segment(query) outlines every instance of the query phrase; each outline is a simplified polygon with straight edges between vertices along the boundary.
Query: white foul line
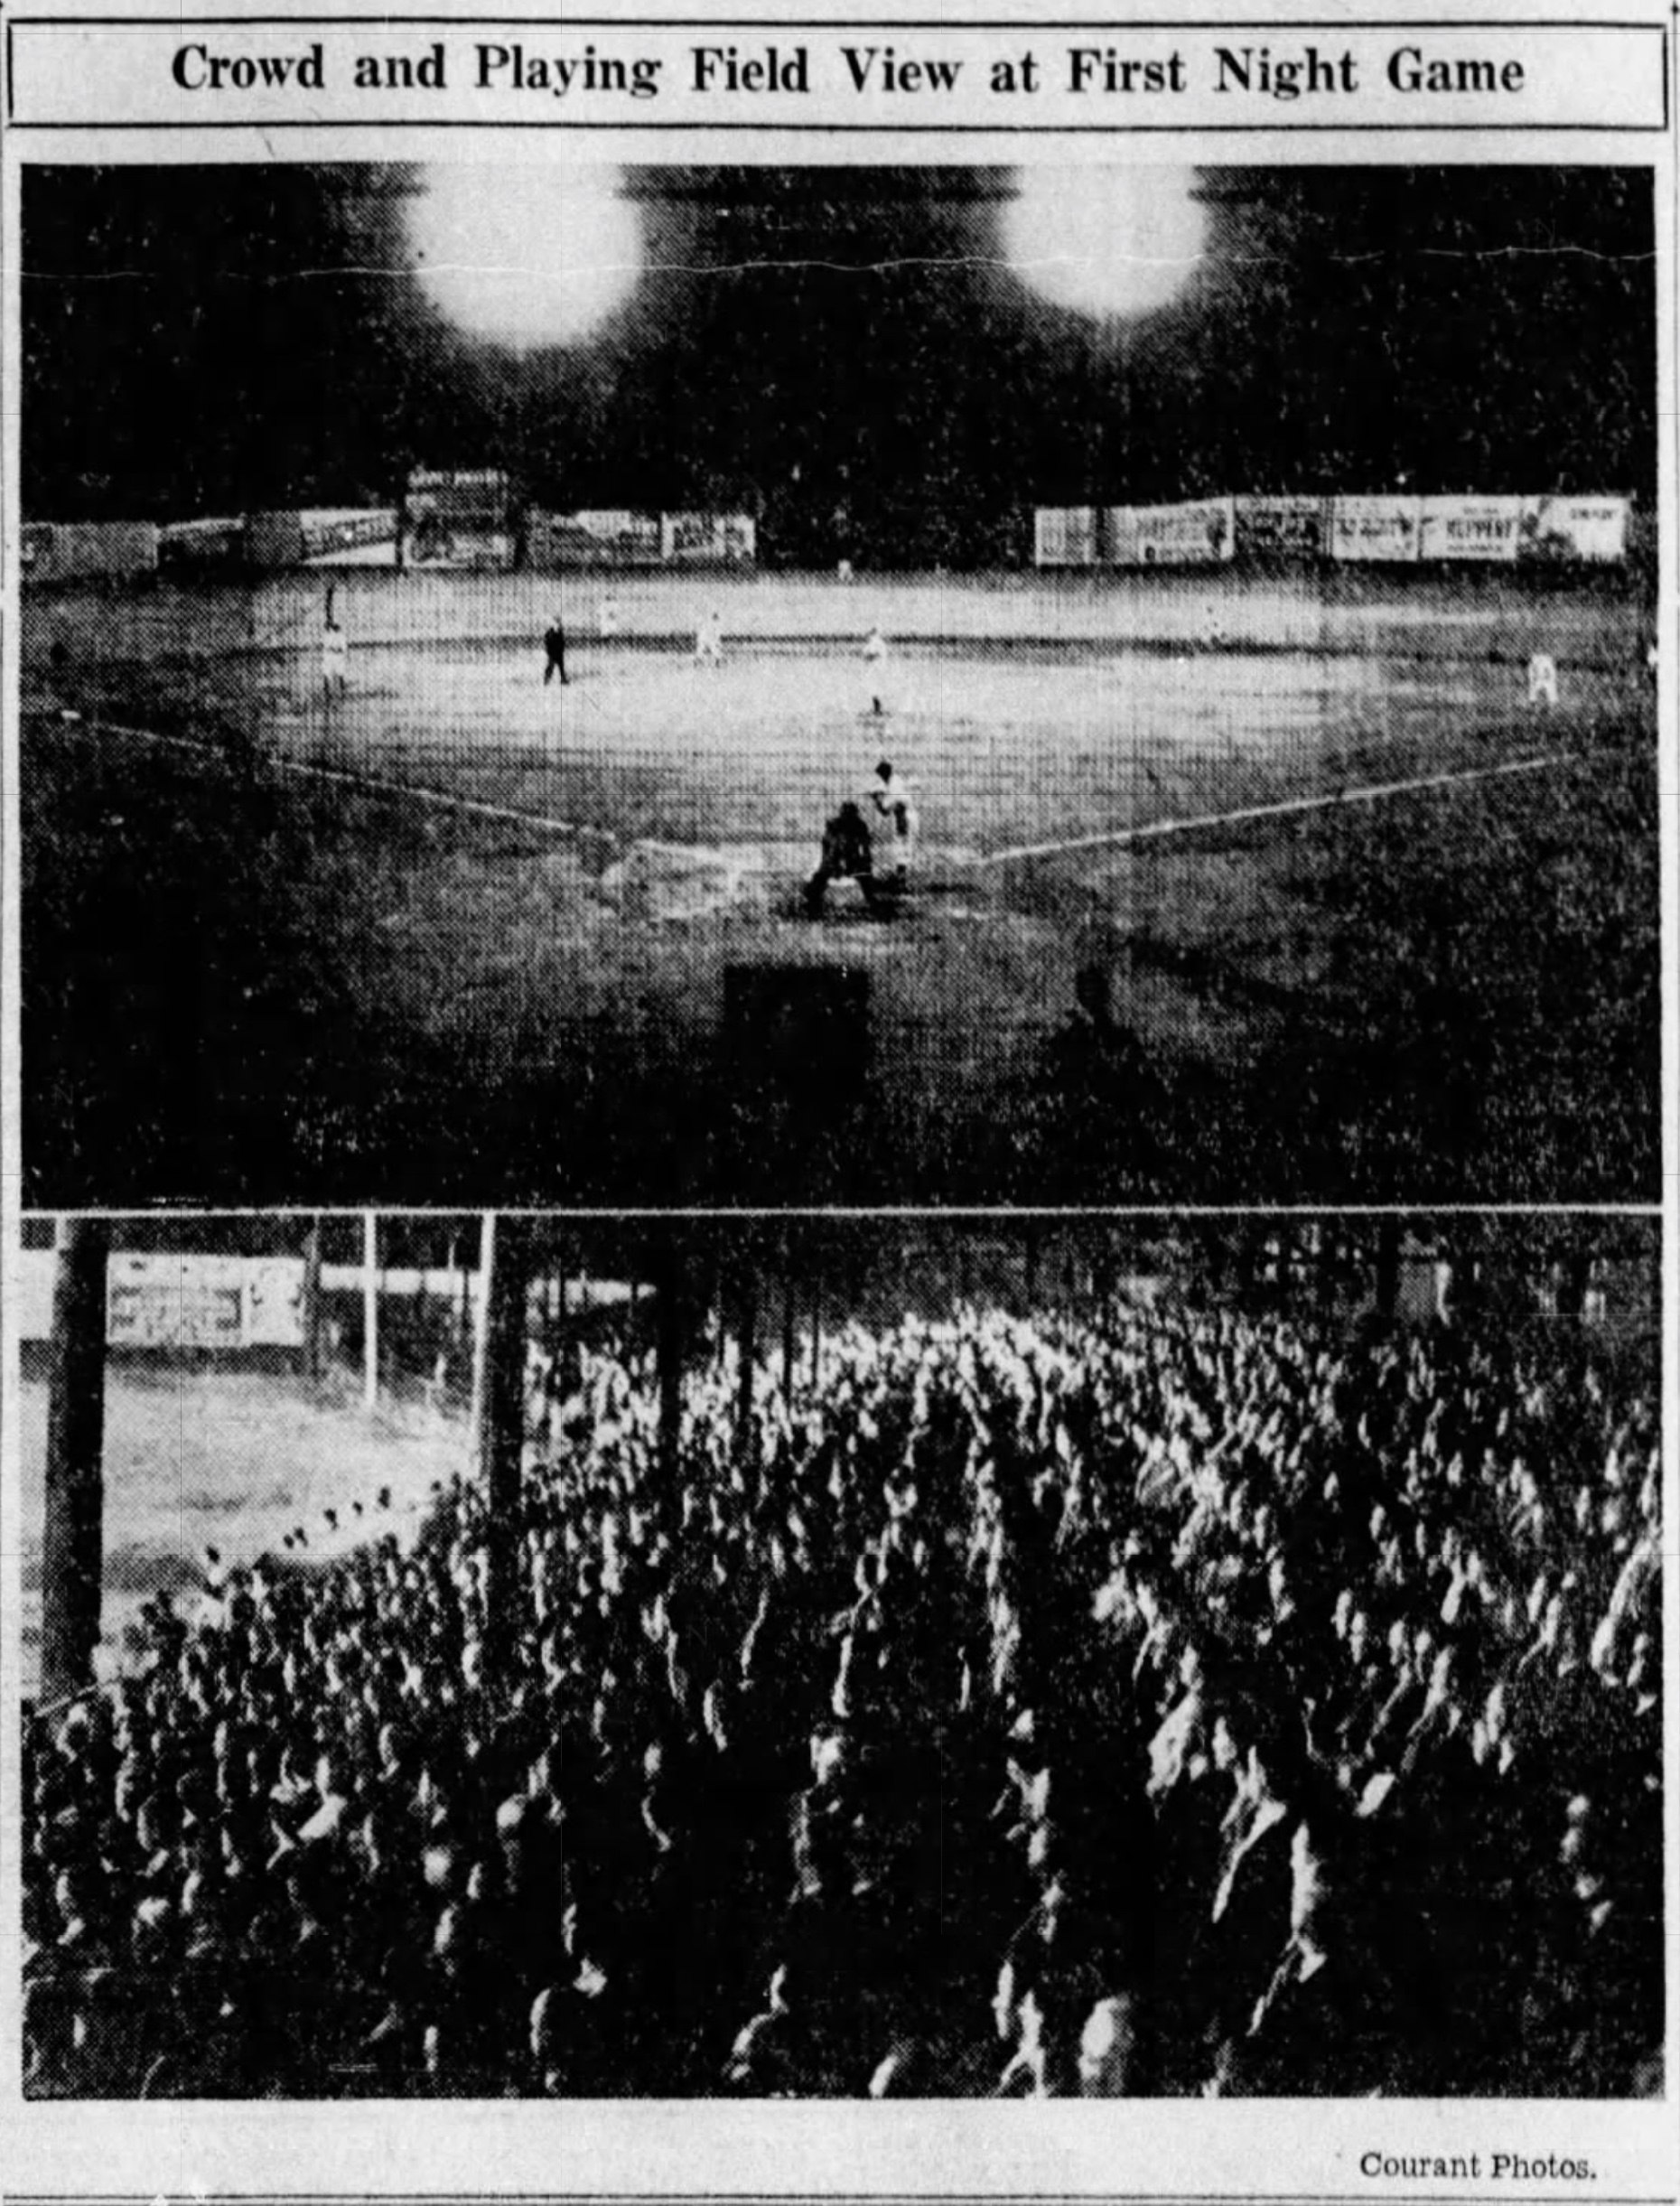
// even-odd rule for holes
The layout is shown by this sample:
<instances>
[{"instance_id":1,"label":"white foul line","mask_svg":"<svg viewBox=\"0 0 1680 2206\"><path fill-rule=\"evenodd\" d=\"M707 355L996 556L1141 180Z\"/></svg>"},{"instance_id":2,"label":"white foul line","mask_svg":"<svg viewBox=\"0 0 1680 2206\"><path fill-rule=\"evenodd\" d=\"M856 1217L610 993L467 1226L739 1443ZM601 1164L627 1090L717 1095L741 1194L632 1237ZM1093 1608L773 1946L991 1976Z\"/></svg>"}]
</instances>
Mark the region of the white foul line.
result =
<instances>
[{"instance_id":1,"label":"white foul line","mask_svg":"<svg viewBox=\"0 0 1680 2206\"><path fill-rule=\"evenodd\" d=\"M400 799L432 804L560 834L589 838L617 848L623 839L615 832L555 817L492 803L385 777L297 760L272 751L254 752L269 770L293 773ZM108 733L201 753L215 752L216 745L201 740L102 720L60 724L60 732L89 741ZM698 864L718 862L715 855L700 847L641 837L636 846L667 857L692 859Z\"/></svg>"},{"instance_id":2,"label":"white foul line","mask_svg":"<svg viewBox=\"0 0 1680 2206\"><path fill-rule=\"evenodd\" d=\"M980 859L982 866L994 866L1161 838L1194 831L1331 808L1344 804L1367 803L1420 791L1459 786L1500 776L1529 772L1573 762L1567 754L1550 754L1486 767L1282 801L1184 819L1168 819L1069 840L1016 847L990 854Z\"/></svg>"},{"instance_id":3,"label":"white foul line","mask_svg":"<svg viewBox=\"0 0 1680 2206\"><path fill-rule=\"evenodd\" d=\"M269 770L292 773L407 800L435 805L557 833L592 838L616 847L621 838L611 831L379 776L329 767L268 751L252 752ZM106 732L201 753L214 753L217 746L205 741L100 720L77 724L61 724L60 732L90 740Z\"/></svg>"}]
</instances>

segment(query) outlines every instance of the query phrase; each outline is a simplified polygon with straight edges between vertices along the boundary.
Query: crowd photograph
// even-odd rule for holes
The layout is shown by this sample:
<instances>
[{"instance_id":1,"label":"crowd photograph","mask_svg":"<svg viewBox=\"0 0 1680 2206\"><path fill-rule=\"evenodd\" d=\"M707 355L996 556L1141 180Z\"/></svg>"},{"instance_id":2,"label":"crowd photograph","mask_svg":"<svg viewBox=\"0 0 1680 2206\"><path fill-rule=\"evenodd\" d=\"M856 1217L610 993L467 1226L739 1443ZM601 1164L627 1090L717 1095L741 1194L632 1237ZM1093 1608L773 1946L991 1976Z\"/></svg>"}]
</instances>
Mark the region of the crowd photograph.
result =
<instances>
[{"instance_id":1,"label":"crowd photograph","mask_svg":"<svg viewBox=\"0 0 1680 2206\"><path fill-rule=\"evenodd\" d=\"M44 1301L31 1385L45 1398L32 1503L42 1554L41 1655L22 1731L24 2088L34 2099L1660 2097L1664 2088L1662 1499L1656 1228L1626 1219L712 1223L345 1220L65 1221L33 1255ZM275 1430L294 1397L338 1433L332 1472L294 1527L229 1477L214 1534L112 1622L99 1581L123 1547L132 1396L204 1385L256 1385ZM423 1417L439 1454L405 1468L392 1446ZM148 1330L145 1293L176 1295Z\"/></svg>"}]
</instances>

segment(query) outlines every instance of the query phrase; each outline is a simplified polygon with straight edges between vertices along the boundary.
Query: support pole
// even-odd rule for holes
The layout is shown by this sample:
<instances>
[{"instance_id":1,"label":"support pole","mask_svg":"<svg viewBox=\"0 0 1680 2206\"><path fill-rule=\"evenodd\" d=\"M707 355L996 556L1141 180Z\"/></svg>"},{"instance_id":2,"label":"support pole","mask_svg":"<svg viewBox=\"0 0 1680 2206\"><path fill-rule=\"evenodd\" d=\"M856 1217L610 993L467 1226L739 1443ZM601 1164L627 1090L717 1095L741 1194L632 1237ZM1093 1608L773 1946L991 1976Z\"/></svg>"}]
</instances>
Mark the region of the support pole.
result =
<instances>
[{"instance_id":1,"label":"support pole","mask_svg":"<svg viewBox=\"0 0 1680 2206\"><path fill-rule=\"evenodd\" d=\"M370 1410L378 1405L379 1379L379 1286L378 1262L378 1217L370 1210L363 1216L363 1298L364 1311L363 1406Z\"/></svg>"},{"instance_id":2,"label":"support pole","mask_svg":"<svg viewBox=\"0 0 1680 2206\"><path fill-rule=\"evenodd\" d=\"M1375 1276L1375 1305L1377 1315L1385 1321L1391 1321L1397 1315L1399 1304L1402 1247L1402 1228L1398 1220L1388 1216L1378 1223Z\"/></svg>"},{"instance_id":3,"label":"support pole","mask_svg":"<svg viewBox=\"0 0 1680 2206\"><path fill-rule=\"evenodd\" d=\"M791 1237L784 1237L782 1275L782 1389L784 1401L790 1401L794 1384L796 1366L796 1273Z\"/></svg>"},{"instance_id":4,"label":"support pole","mask_svg":"<svg viewBox=\"0 0 1680 2206\"><path fill-rule=\"evenodd\" d=\"M751 1234L744 1234L736 1252L738 1373L735 1435L737 1451L744 1458L751 1451L753 1439L760 1285L756 1246Z\"/></svg>"},{"instance_id":5,"label":"support pole","mask_svg":"<svg viewBox=\"0 0 1680 2206\"><path fill-rule=\"evenodd\" d=\"M1092 1262L1093 1295L1099 1306L1106 1308L1112 1303L1116 1288L1117 1268L1111 1230L1099 1229L1093 1247Z\"/></svg>"},{"instance_id":6,"label":"support pole","mask_svg":"<svg viewBox=\"0 0 1680 2206\"><path fill-rule=\"evenodd\" d=\"M303 1279L300 1307L304 1375L312 1384L319 1382L322 1376L322 1221L318 1216L312 1218L304 1244Z\"/></svg>"},{"instance_id":7,"label":"support pole","mask_svg":"<svg viewBox=\"0 0 1680 2206\"><path fill-rule=\"evenodd\" d=\"M657 1257L657 1362L659 1394L659 1433L661 1469L667 1482L674 1480L680 1457L682 1385L686 1317L683 1251L668 1228L660 1239Z\"/></svg>"},{"instance_id":8,"label":"support pole","mask_svg":"<svg viewBox=\"0 0 1680 2206\"><path fill-rule=\"evenodd\" d=\"M99 1640L103 1548L103 1451L108 1226L103 1220L63 1220L59 1231L51 1337L42 1575L42 1697L48 1704L81 1690L93 1681L93 1655Z\"/></svg>"},{"instance_id":9,"label":"support pole","mask_svg":"<svg viewBox=\"0 0 1680 2206\"><path fill-rule=\"evenodd\" d=\"M475 1313L473 1301L472 1275L468 1264L465 1249L458 1241L452 1241L451 1266L457 1272L458 1286L456 1313L457 1336L460 1347L471 1355L475 1352Z\"/></svg>"},{"instance_id":10,"label":"support pole","mask_svg":"<svg viewBox=\"0 0 1680 2206\"><path fill-rule=\"evenodd\" d=\"M525 1375L531 1257L528 1230L523 1221L485 1214L482 1224L474 1380L474 1425L478 1474L484 1490L489 1518L483 1678L489 1690L499 1690L510 1674L523 1622L518 1597L518 1556L525 1435Z\"/></svg>"},{"instance_id":11,"label":"support pole","mask_svg":"<svg viewBox=\"0 0 1680 2206\"><path fill-rule=\"evenodd\" d=\"M1201 1229L1200 1239L1205 1287L1210 1298L1217 1304L1224 1299L1230 1257L1229 1227L1223 1223L1215 1223Z\"/></svg>"}]
</instances>

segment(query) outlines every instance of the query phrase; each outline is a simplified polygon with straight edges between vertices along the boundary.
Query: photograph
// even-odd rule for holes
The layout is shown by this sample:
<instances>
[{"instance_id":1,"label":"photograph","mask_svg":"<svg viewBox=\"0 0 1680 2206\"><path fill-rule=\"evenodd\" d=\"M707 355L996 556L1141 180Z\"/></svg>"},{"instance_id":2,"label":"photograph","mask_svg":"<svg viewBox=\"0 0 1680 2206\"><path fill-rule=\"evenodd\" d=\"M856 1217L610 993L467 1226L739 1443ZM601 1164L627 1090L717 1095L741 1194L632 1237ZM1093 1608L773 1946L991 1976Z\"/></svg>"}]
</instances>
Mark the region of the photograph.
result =
<instances>
[{"instance_id":1,"label":"photograph","mask_svg":"<svg viewBox=\"0 0 1680 2206\"><path fill-rule=\"evenodd\" d=\"M37 1210L491 1203L543 1208L1652 1202L1661 1196L1657 170L1593 164L611 164L497 137L484 161L51 164L38 136L18 176L20 1111L23 1199Z\"/></svg>"},{"instance_id":2,"label":"photograph","mask_svg":"<svg viewBox=\"0 0 1680 2206\"><path fill-rule=\"evenodd\" d=\"M23 2092L29 2100L1349 2099L1630 2101L1665 2094L1660 1231L1651 1217L1472 1215L678 1220L368 1214L27 1219L16 1257L23 1668L20 1693Z\"/></svg>"}]
</instances>

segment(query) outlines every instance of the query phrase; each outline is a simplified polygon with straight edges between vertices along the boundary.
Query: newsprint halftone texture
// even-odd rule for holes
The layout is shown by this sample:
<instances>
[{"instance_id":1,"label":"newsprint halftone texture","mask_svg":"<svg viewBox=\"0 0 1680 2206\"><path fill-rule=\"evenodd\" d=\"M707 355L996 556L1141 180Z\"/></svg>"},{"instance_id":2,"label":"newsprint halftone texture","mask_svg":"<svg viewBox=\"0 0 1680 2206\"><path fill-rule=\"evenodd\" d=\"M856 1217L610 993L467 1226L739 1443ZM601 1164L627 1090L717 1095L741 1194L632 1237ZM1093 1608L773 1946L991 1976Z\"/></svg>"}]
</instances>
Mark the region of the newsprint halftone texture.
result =
<instances>
[{"instance_id":1,"label":"newsprint halftone texture","mask_svg":"<svg viewBox=\"0 0 1680 2206\"><path fill-rule=\"evenodd\" d=\"M1649 171L1537 168L1115 171L1056 181L1171 258L1172 296L1130 319L1043 295L1042 181L995 169L633 169L543 201L546 173L258 165L23 173L23 1108L32 1202L703 1204L1656 1201L1660 1187L1655 630L1656 201ZM585 336L533 342L560 279L540 264L475 288L463 190L567 254L568 220L608 224L625 284Z\"/></svg>"},{"instance_id":2,"label":"newsprint halftone texture","mask_svg":"<svg viewBox=\"0 0 1680 2206\"><path fill-rule=\"evenodd\" d=\"M1617 157L1280 160L968 159L960 136L697 160L698 136L565 140L563 155L327 160L315 130L254 157L16 152L18 1116L6 1482L25 2111L53 2102L205 2100L1430 2100L1449 2145L1454 2102L1660 2101L1666 2090L1663 1186L1658 257L1666 138ZM1553 2108L1484 2137L1511 2190L1571 2194ZM174 83L204 102L227 31L180 46Z\"/></svg>"}]
</instances>

